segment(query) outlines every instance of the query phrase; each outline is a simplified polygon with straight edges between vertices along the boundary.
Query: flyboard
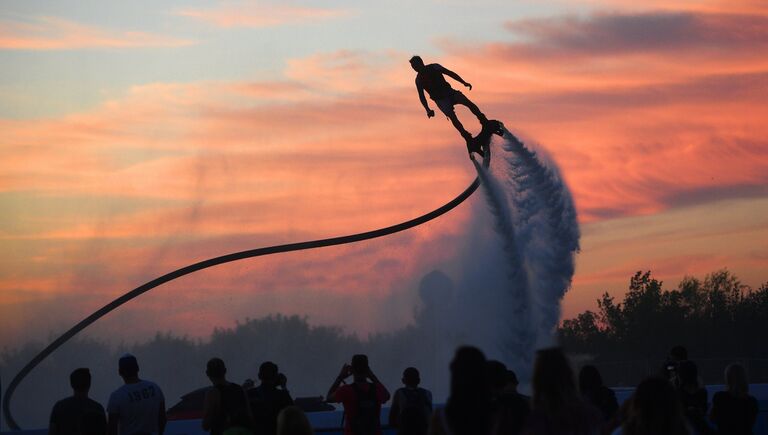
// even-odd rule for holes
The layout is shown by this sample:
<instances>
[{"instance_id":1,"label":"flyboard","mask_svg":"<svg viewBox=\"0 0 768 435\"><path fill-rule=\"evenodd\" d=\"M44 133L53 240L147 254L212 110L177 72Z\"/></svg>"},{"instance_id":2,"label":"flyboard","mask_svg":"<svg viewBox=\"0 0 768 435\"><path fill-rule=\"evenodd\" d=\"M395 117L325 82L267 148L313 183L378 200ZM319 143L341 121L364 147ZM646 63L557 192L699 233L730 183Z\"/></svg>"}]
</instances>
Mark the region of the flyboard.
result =
<instances>
[{"instance_id":1,"label":"flyboard","mask_svg":"<svg viewBox=\"0 0 768 435\"><path fill-rule=\"evenodd\" d=\"M504 124L497 120L489 120L484 123L480 132L477 136L473 137L471 141L467 145L468 151L470 159L474 160L474 157L472 153L476 153L483 158L483 166L488 167L490 163L491 153L490 147L491 137L494 133L499 136L503 136L504 132Z\"/></svg>"}]
</instances>

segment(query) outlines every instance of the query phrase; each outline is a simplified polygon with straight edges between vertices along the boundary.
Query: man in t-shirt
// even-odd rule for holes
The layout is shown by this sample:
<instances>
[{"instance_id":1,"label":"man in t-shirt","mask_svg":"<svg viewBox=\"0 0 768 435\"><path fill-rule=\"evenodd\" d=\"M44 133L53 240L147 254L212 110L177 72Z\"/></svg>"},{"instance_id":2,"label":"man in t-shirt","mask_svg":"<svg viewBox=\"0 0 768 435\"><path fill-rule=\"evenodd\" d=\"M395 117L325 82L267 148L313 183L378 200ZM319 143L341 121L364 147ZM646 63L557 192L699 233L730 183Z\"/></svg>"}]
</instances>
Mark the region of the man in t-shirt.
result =
<instances>
[{"instance_id":1,"label":"man in t-shirt","mask_svg":"<svg viewBox=\"0 0 768 435\"><path fill-rule=\"evenodd\" d=\"M256 435L275 435L277 431L277 418L280 411L294 403L286 387L287 379L283 374L279 373L279 369L277 365L269 360L260 365L258 377L261 383L258 387L250 389L247 391L254 420L255 432Z\"/></svg>"},{"instance_id":2,"label":"man in t-shirt","mask_svg":"<svg viewBox=\"0 0 768 435\"><path fill-rule=\"evenodd\" d=\"M452 88L443 76L446 75L461 83L471 91L472 85L464 80L456 73L438 64L425 65L422 59L418 56L413 56L409 61L412 67L417 73L415 81L420 100L429 118L434 117L434 111L430 108L424 94L425 90L441 111L445 114L469 145L472 140L472 135L463 127L454 110L456 104L465 105L476 116L481 124L485 125L488 121L487 117L482 113L478 107L461 92Z\"/></svg>"},{"instance_id":3,"label":"man in t-shirt","mask_svg":"<svg viewBox=\"0 0 768 435\"><path fill-rule=\"evenodd\" d=\"M394 393L393 400L389 415L389 422L390 426L397 428L399 435L426 435L432 411L432 395L430 391L419 387L420 381L420 373L415 367L407 367L403 373L402 380L404 387L399 389Z\"/></svg>"},{"instance_id":4,"label":"man in t-shirt","mask_svg":"<svg viewBox=\"0 0 768 435\"><path fill-rule=\"evenodd\" d=\"M334 403L342 403L344 410L344 418L345 422L344 435L382 435L380 420L381 405L389 400L390 394L370 369L367 355L353 355L351 365L344 364L340 373L330 388L326 396L326 401ZM340 386L350 374L353 378L353 384Z\"/></svg>"},{"instance_id":5,"label":"man in t-shirt","mask_svg":"<svg viewBox=\"0 0 768 435\"><path fill-rule=\"evenodd\" d=\"M162 435L166 424L165 403L162 391L158 385L153 382L139 379L138 374L140 368L134 355L126 354L119 359L119 373L125 384L113 392L110 396L107 408L108 420L108 435L146 435L151 434Z\"/></svg>"},{"instance_id":6,"label":"man in t-shirt","mask_svg":"<svg viewBox=\"0 0 768 435\"><path fill-rule=\"evenodd\" d=\"M73 396L57 401L52 410L49 425L49 435L104 435L106 431L106 420L104 408L97 402L88 397L89 390L91 385L91 376L88 368L79 368L70 373L70 384L73 390Z\"/></svg>"}]
</instances>

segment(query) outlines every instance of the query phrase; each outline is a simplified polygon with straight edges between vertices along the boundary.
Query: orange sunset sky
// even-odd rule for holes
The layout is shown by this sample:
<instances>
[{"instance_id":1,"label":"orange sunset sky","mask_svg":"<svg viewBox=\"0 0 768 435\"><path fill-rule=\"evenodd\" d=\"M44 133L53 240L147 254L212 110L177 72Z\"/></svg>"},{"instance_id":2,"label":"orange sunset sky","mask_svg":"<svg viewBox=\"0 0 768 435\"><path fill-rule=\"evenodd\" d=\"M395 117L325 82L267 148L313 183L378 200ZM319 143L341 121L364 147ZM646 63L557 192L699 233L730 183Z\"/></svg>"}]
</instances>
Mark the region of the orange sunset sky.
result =
<instances>
[{"instance_id":1,"label":"orange sunset sky","mask_svg":"<svg viewBox=\"0 0 768 435\"><path fill-rule=\"evenodd\" d=\"M4 0L0 10L0 346L47 339L126 291L169 271L200 260L240 250L364 231L404 221L440 206L464 189L476 176L460 137L442 115L428 120L418 100L408 59L414 54L452 69L474 85L465 94L522 139L539 144L557 164L573 193L583 234L573 285L563 302L564 318L595 307L595 299L606 290L621 295L635 270L649 270L672 287L685 275L699 276L726 267L753 288L768 281L768 5L763 1L610 1L606 0L508 1L162 1L101 2ZM343 247L243 261L194 274L143 296L92 327L90 334L136 340L160 330L204 338L216 327L275 312L306 314L314 324L338 324L364 332L395 329L412 321L419 278L434 268L449 272L476 198L436 221L390 238ZM458 114L474 132L480 128L463 107Z\"/></svg>"}]
</instances>

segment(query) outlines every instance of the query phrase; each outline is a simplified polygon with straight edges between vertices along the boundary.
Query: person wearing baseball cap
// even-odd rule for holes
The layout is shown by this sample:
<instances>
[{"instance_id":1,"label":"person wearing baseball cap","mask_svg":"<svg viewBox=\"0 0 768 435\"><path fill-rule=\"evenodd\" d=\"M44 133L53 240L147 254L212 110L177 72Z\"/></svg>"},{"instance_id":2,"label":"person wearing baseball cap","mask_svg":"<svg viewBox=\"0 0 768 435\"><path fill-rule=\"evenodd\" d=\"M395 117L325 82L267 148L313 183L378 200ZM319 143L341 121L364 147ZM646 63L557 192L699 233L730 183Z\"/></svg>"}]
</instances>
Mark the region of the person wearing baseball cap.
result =
<instances>
[{"instance_id":1,"label":"person wearing baseball cap","mask_svg":"<svg viewBox=\"0 0 768 435\"><path fill-rule=\"evenodd\" d=\"M157 384L151 381L139 379L139 365L136 357L130 354L125 354L118 360L118 372L124 381L124 385L115 390L110 396L107 407L108 421L108 435L162 435L166 425L165 402L163 392Z\"/></svg>"}]
</instances>

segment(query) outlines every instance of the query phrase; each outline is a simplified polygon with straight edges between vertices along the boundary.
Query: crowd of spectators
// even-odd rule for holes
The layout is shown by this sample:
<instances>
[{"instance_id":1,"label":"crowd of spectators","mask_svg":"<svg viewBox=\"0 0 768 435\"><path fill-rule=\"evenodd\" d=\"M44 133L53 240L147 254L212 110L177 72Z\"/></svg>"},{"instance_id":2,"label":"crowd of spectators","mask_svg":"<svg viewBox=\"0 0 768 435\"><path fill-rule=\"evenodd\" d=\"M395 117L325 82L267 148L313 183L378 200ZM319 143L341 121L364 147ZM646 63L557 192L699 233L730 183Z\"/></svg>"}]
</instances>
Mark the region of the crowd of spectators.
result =
<instances>
[{"instance_id":1,"label":"crowd of spectators","mask_svg":"<svg viewBox=\"0 0 768 435\"><path fill-rule=\"evenodd\" d=\"M675 347L658 375L643 380L620 407L614 391L605 386L598 369L590 365L582 366L577 377L561 348L542 349L537 352L530 383L531 397L518 393L519 382L515 373L499 361L488 360L478 348L465 346L457 350L450 364L450 393L443 408L433 408L431 391L420 387L420 373L414 366L403 370L402 386L392 395L373 372L366 355L355 355L343 366L328 391L325 400L343 406L343 430L345 435L382 435L381 408L392 398L387 425L401 435L701 435L744 435L752 433L758 410L755 398L749 395L746 370L740 364L731 364L725 371L726 390L715 394L710 403L707 391L700 383L696 364L689 359L684 347ZM205 372L211 383L204 400L202 428L213 435L304 435L314 433L306 414L295 405L287 387L287 379L273 362L262 362L258 372L259 386L251 382L241 385L228 381L225 361L214 357L207 362ZM118 360L118 373L125 383L111 394L106 409L88 397L92 376L87 368L76 369L70 376L73 395L56 403L51 413L49 435L162 435L166 426L165 401L162 390L152 381L140 379L138 360L128 353Z\"/></svg>"}]
</instances>

